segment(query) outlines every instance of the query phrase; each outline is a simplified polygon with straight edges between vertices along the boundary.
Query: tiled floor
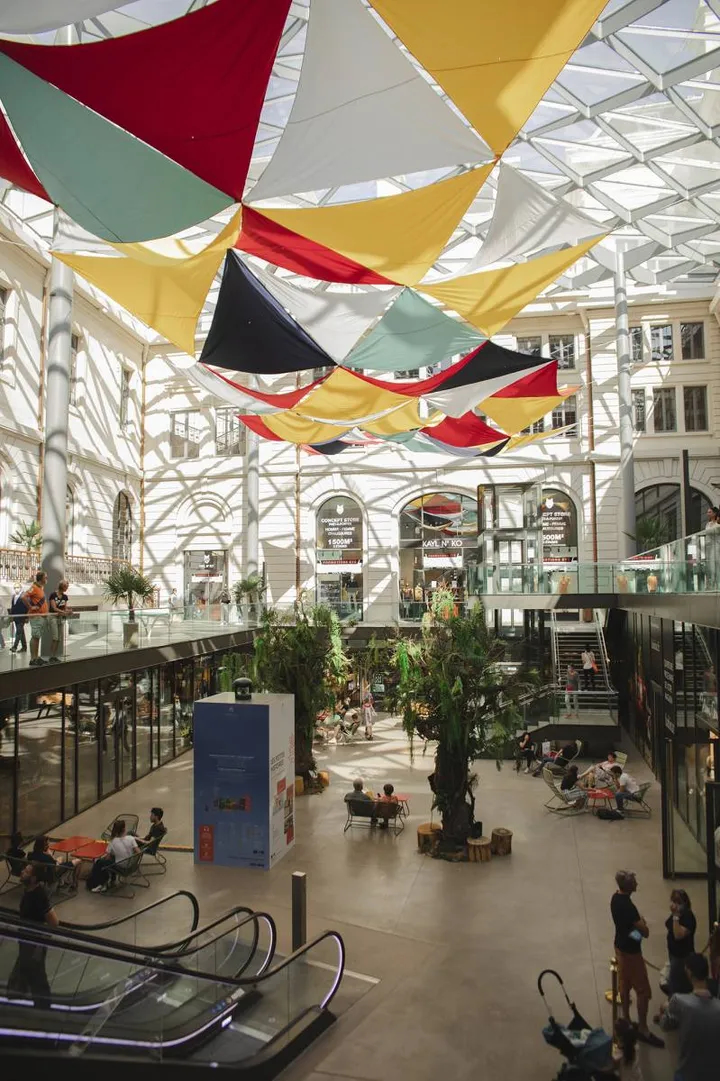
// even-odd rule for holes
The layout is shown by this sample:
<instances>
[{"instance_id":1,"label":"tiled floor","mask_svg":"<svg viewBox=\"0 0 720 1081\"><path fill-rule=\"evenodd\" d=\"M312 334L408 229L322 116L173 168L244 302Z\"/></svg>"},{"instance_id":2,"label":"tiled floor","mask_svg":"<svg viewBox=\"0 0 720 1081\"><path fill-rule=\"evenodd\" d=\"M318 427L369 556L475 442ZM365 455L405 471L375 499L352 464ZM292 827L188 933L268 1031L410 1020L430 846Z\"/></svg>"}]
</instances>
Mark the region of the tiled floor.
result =
<instances>
[{"instance_id":1,"label":"tiled floor","mask_svg":"<svg viewBox=\"0 0 720 1081\"><path fill-rule=\"evenodd\" d=\"M293 852L270 872L194 866L191 854L170 853L168 874L132 902L83 894L62 906L62 917L89 922L143 904L163 890L186 888L198 894L204 921L238 903L269 910L279 923L281 950L289 947L290 873L297 869L308 872L310 935L331 926L345 936L348 968L380 979L365 996L344 1012L337 1025L286 1072L287 1081L379 1078L390 1074L399 1079L530 1081L553 1078L563 1060L543 1042L541 1031L546 1018L535 983L541 968L556 967L588 1022L610 1024L610 1010L604 999L613 940L609 906L617 867L633 868L639 876L638 906L652 928L645 956L658 966L665 962L664 922L671 885L661 877L659 788L651 788L652 819L603 822L588 814L563 821L543 810L547 790L541 780L517 773L509 762L499 773L492 762L478 762L477 812L487 831L500 824L513 830L513 855L484 865L454 864L418 855L414 827L429 818L431 757L417 744L412 758L402 731L388 719L377 725L374 742L322 749L317 758L330 771L331 785L323 794L297 800L297 843ZM65 825L62 833L97 833L117 812L134 811L145 816L151 804L163 804L171 843L191 843L192 755L187 755ZM359 775L376 789L388 779L410 796L411 817L403 835L359 829L343 834L343 795ZM671 1040L667 1051L642 1050L645 1081L670 1081L674 1059ZM703 882L684 883L694 900L703 946L707 929ZM639 779L650 778L638 755L629 748L632 773ZM552 1000L562 1019L562 1001Z\"/></svg>"}]
</instances>

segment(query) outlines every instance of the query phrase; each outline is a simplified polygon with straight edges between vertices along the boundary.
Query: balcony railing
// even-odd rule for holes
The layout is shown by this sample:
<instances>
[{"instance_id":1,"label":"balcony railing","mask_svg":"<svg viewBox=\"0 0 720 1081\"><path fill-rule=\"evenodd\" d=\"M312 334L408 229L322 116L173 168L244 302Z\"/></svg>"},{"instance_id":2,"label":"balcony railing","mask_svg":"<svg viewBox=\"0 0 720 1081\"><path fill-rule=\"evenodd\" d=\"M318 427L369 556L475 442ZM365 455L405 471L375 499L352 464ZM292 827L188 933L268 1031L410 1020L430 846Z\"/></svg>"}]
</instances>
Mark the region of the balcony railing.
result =
<instances>
[{"instance_id":1,"label":"balcony railing","mask_svg":"<svg viewBox=\"0 0 720 1081\"><path fill-rule=\"evenodd\" d=\"M109 558L85 556L67 556L65 560L65 572L72 585L100 584L119 568L131 566L129 561ZM24 584L34 577L41 564L40 553L30 552L14 548L0 548L0 580L8 582Z\"/></svg>"}]
</instances>

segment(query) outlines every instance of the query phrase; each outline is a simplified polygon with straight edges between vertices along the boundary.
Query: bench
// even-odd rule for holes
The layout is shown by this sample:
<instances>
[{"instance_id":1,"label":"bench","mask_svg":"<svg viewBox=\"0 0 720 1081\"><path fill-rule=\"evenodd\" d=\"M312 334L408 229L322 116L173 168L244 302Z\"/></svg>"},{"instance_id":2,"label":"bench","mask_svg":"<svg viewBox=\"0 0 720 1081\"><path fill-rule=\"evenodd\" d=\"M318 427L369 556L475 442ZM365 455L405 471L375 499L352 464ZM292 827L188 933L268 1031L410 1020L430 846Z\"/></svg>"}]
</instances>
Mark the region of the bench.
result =
<instances>
[{"instance_id":1,"label":"bench","mask_svg":"<svg viewBox=\"0 0 720 1081\"><path fill-rule=\"evenodd\" d=\"M347 818L344 828L344 833L352 826L371 827L376 825L379 821L387 823L388 828L392 828L394 836L403 831L404 823L400 803L391 803L380 801L346 799Z\"/></svg>"}]
</instances>

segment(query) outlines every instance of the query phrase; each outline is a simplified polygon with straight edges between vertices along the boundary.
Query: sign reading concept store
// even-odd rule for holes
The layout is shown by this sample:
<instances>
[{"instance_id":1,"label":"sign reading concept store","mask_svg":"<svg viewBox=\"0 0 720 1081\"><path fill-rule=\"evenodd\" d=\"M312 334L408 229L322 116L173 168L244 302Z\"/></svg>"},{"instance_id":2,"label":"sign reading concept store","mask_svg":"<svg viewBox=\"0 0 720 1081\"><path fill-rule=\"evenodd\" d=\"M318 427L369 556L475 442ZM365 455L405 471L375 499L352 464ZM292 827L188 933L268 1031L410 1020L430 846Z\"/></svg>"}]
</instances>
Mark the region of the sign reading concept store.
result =
<instances>
[{"instance_id":1,"label":"sign reading concept store","mask_svg":"<svg viewBox=\"0 0 720 1081\"><path fill-rule=\"evenodd\" d=\"M578 555L577 524L577 516L575 506L569 496L558 490L544 488L541 509L543 548L543 562L576 560Z\"/></svg>"},{"instance_id":2,"label":"sign reading concept store","mask_svg":"<svg viewBox=\"0 0 720 1081\"><path fill-rule=\"evenodd\" d=\"M233 694L223 693L197 701L194 706L194 854L196 863L269 869L294 845L294 699L292 695L255 694L250 701L236 701Z\"/></svg>"},{"instance_id":3,"label":"sign reading concept store","mask_svg":"<svg viewBox=\"0 0 720 1081\"><path fill-rule=\"evenodd\" d=\"M317 512L317 561L325 565L352 564L358 567L362 562L363 534L362 512L358 504L353 500L341 496L325 501Z\"/></svg>"}]
</instances>

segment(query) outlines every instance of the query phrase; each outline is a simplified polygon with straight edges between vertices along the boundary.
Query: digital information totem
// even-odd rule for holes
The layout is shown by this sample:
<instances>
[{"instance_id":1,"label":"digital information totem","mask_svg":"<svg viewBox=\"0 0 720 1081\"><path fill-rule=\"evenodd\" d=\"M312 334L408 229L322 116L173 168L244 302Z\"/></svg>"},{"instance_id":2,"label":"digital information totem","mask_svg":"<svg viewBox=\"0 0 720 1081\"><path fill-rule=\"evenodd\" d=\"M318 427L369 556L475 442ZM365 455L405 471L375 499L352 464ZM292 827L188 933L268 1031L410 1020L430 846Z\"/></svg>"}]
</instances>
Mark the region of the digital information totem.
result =
<instances>
[{"instance_id":1,"label":"digital information totem","mask_svg":"<svg viewBox=\"0 0 720 1081\"><path fill-rule=\"evenodd\" d=\"M196 863L269 869L294 846L294 758L294 695L255 694L248 701L237 701L233 693L222 693L194 702L194 856Z\"/></svg>"}]
</instances>

